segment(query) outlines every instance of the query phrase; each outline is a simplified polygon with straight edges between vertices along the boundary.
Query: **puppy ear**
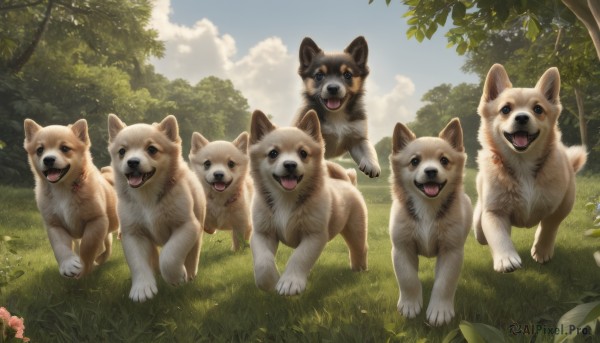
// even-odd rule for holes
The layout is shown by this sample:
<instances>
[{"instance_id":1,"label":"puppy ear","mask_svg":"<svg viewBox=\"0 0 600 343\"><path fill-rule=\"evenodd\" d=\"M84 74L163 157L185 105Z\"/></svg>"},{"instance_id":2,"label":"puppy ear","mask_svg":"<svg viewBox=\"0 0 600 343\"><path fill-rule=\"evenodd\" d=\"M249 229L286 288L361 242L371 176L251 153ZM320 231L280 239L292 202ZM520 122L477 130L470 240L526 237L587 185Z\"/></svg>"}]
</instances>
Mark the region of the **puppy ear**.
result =
<instances>
[{"instance_id":1,"label":"puppy ear","mask_svg":"<svg viewBox=\"0 0 600 343\"><path fill-rule=\"evenodd\" d=\"M245 154L247 154L249 140L249 136L247 132L243 131L233 142L233 144L241 151Z\"/></svg>"},{"instance_id":2,"label":"puppy ear","mask_svg":"<svg viewBox=\"0 0 600 343\"><path fill-rule=\"evenodd\" d=\"M251 121L250 144L255 144L259 142L264 136L272 131L276 128L270 121L264 113L259 110L255 110L252 115Z\"/></svg>"},{"instance_id":3,"label":"puppy ear","mask_svg":"<svg viewBox=\"0 0 600 343\"><path fill-rule=\"evenodd\" d=\"M446 141L456 150L460 152L464 152L463 139L463 133L459 118L453 118L439 134L439 138L441 138Z\"/></svg>"},{"instance_id":4,"label":"puppy ear","mask_svg":"<svg viewBox=\"0 0 600 343\"><path fill-rule=\"evenodd\" d=\"M122 129L126 127L126 124L121 121L116 115L112 113L108 115L108 124L109 138L109 142L112 142L116 136Z\"/></svg>"},{"instance_id":5,"label":"puppy ear","mask_svg":"<svg viewBox=\"0 0 600 343\"><path fill-rule=\"evenodd\" d=\"M158 125L159 130L163 132L171 141L177 143L181 141L179 135L178 124L175 116L169 115L163 119Z\"/></svg>"},{"instance_id":6,"label":"puppy ear","mask_svg":"<svg viewBox=\"0 0 600 343\"><path fill-rule=\"evenodd\" d=\"M199 133L197 132L193 132L191 142L191 153L194 154L210 143L206 138Z\"/></svg>"},{"instance_id":7,"label":"puppy ear","mask_svg":"<svg viewBox=\"0 0 600 343\"><path fill-rule=\"evenodd\" d=\"M344 51L345 52L351 55L357 65L362 69L366 69L367 60L368 56L368 47L367 42L363 36L359 36L352 41Z\"/></svg>"},{"instance_id":8,"label":"puppy ear","mask_svg":"<svg viewBox=\"0 0 600 343\"><path fill-rule=\"evenodd\" d=\"M316 142L322 142L322 139L319 119L317 113L313 110L309 110L303 117L299 123L298 123L297 127L312 137Z\"/></svg>"},{"instance_id":9,"label":"puppy ear","mask_svg":"<svg viewBox=\"0 0 600 343\"><path fill-rule=\"evenodd\" d=\"M556 67L552 67L547 70L538 81L535 88L542 92L547 100L554 104L559 104L560 102L559 98L560 86L560 76L559 71Z\"/></svg>"},{"instance_id":10,"label":"puppy ear","mask_svg":"<svg viewBox=\"0 0 600 343\"><path fill-rule=\"evenodd\" d=\"M415 140L416 138L415 134L411 131L408 127L401 123L397 123L394 129L392 140L392 153L398 153L411 142Z\"/></svg>"},{"instance_id":11,"label":"puppy ear","mask_svg":"<svg viewBox=\"0 0 600 343\"><path fill-rule=\"evenodd\" d=\"M307 68L309 67L313 60L316 55L317 55L323 52L312 39L306 36L301 43L299 53L299 58L300 62L299 73L301 75L305 73Z\"/></svg>"},{"instance_id":12,"label":"puppy ear","mask_svg":"<svg viewBox=\"0 0 600 343\"><path fill-rule=\"evenodd\" d=\"M81 119L77 121L70 127L74 134L87 146L91 145L88 133L88 127L87 122L85 119Z\"/></svg>"},{"instance_id":13,"label":"puppy ear","mask_svg":"<svg viewBox=\"0 0 600 343\"><path fill-rule=\"evenodd\" d=\"M30 119L25 119L24 124L24 128L25 138L26 142L30 142L33 138L33 137L38 131L42 129L42 126L39 125L34 121Z\"/></svg>"},{"instance_id":14,"label":"puppy ear","mask_svg":"<svg viewBox=\"0 0 600 343\"><path fill-rule=\"evenodd\" d=\"M512 88L512 84L509 79L507 72L501 64L494 64L488 72L484 86L483 94L480 102L489 102L495 100L499 95L503 91L508 88Z\"/></svg>"}]
</instances>

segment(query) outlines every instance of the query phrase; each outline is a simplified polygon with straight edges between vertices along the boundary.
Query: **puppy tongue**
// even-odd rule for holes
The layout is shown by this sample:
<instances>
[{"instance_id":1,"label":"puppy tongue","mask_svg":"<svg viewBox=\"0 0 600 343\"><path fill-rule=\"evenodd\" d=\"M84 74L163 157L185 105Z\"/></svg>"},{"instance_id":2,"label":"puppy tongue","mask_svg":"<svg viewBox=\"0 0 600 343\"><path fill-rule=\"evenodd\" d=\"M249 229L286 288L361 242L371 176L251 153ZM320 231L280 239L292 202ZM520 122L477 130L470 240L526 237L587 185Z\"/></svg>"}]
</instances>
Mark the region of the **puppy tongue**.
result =
<instances>
[{"instance_id":1,"label":"puppy tongue","mask_svg":"<svg viewBox=\"0 0 600 343\"><path fill-rule=\"evenodd\" d=\"M128 178L128 182L130 186L135 187L136 187L142 184L143 180L143 175L141 174L136 174L134 175L130 175Z\"/></svg>"},{"instance_id":2,"label":"puppy tongue","mask_svg":"<svg viewBox=\"0 0 600 343\"><path fill-rule=\"evenodd\" d=\"M224 191L226 188L227 187L225 183L221 182L215 182L213 185L214 189L220 192Z\"/></svg>"},{"instance_id":3,"label":"puppy tongue","mask_svg":"<svg viewBox=\"0 0 600 343\"><path fill-rule=\"evenodd\" d=\"M297 179L294 177L281 177L281 185L287 190L293 190L297 185Z\"/></svg>"},{"instance_id":4,"label":"puppy tongue","mask_svg":"<svg viewBox=\"0 0 600 343\"><path fill-rule=\"evenodd\" d=\"M341 100L336 98L326 99L326 106L330 109L337 109L341 104Z\"/></svg>"},{"instance_id":5,"label":"puppy tongue","mask_svg":"<svg viewBox=\"0 0 600 343\"><path fill-rule=\"evenodd\" d=\"M427 196L432 196L430 197L436 196L438 195L440 188L438 184L434 183L427 183L425 184L424 185L424 191Z\"/></svg>"},{"instance_id":6,"label":"puppy tongue","mask_svg":"<svg viewBox=\"0 0 600 343\"><path fill-rule=\"evenodd\" d=\"M48 181L53 182L55 182L59 180L61 175L61 170L57 169L49 169L46 176Z\"/></svg>"},{"instance_id":7,"label":"puppy tongue","mask_svg":"<svg viewBox=\"0 0 600 343\"><path fill-rule=\"evenodd\" d=\"M525 132L517 132L513 134L513 142L515 146L520 148L527 147L528 143L529 143L528 134Z\"/></svg>"}]
</instances>

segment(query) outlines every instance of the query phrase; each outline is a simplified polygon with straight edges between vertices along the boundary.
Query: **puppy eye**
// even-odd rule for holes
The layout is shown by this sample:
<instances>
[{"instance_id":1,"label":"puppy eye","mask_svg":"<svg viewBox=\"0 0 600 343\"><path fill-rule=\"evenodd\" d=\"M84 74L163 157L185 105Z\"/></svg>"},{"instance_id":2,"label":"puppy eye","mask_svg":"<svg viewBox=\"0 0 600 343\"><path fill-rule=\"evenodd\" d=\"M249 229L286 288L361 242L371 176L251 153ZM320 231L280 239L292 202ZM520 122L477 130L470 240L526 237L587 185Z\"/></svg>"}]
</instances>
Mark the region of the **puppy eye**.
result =
<instances>
[{"instance_id":1,"label":"puppy eye","mask_svg":"<svg viewBox=\"0 0 600 343\"><path fill-rule=\"evenodd\" d=\"M121 156L119 157L123 157L125 155L126 151L124 148L120 148L122 149L119 149L118 154Z\"/></svg>"},{"instance_id":2,"label":"puppy eye","mask_svg":"<svg viewBox=\"0 0 600 343\"><path fill-rule=\"evenodd\" d=\"M36 150L37 155L40 156L43 154L44 148L42 147L38 147Z\"/></svg>"},{"instance_id":3,"label":"puppy eye","mask_svg":"<svg viewBox=\"0 0 600 343\"><path fill-rule=\"evenodd\" d=\"M308 155L308 153L304 150L300 150L299 154L302 159L306 159Z\"/></svg>"},{"instance_id":4,"label":"puppy eye","mask_svg":"<svg viewBox=\"0 0 600 343\"><path fill-rule=\"evenodd\" d=\"M420 162L419 158L413 158L412 160L411 158L410 164L413 166L417 166Z\"/></svg>"},{"instance_id":5,"label":"puppy eye","mask_svg":"<svg viewBox=\"0 0 600 343\"><path fill-rule=\"evenodd\" d=\"M148 153L151 155L153 155L157 153L158 151L159 150L155 147L151 145L147 148Z\"/></svg>"},{"instance_id":6,"label":"puppy eye","mask_svg":"<svg viewBox=\"0 0 600 343\"><path fill-rule=\"evenodd\" d=\"M270 157L268 158L274 159L278 157L278 151L276 150L271 150L268 155Z\"/></svg>"},{"instance_id":7,"label":"puppy eye","mask_svg":"<svg viewBox=\"0 0 600 343\"><path fill-rule=\"evenodd\" d=\"M533 109L534 113L538 114L542 114L543 112L543 108L539 105L535 105Z\"/></svg>"},{"instance_id":8,"label":"puppy eye","mask_svg":"<svg viewBox=\"0 0 600 343\"><path fill-rule=\"evenodd\" d=\"M444 166L447 166L448 165L450 161L447 159L449 158L443 157L440 159L440 163Z\"/></svg>"},{"instance_id":9,"label":"puppy eye","mask_svg":"<svg viewBox=\"0 0 600 343\"><path fill-rule=\"evenodd\" d=\"M70 151L72 149L66 146L62 145L60 148L60 151L64 153L66 153Z\"/></svg>"},{"instance_id":10,"label":"puppy eye","mask_svg":"<svg viewBox=\"0 0 600 343\"><path fill-rule=\"evenodd\" d=\"M207 170L211 167L211 161L208 160L204 162L203 165L206 171Z\"/></svg>"},{"instance_id":11,"label":"puppy eye","mask_svg":"<svg viewBox=\"0 0 600 343\"><path fill-rule=\"evenodd\" d=\"M317 72L319 73L316 73L314 77L316 81L322 81L324 77L324 74L321 72Z\"/></svg>"},{"instance_id":12,"label":"puppy eye","mask_svg":"<svg viewBox=\"0 0 600 343\"><path fill-rule=\"evenodd\" d=\"M509 105L505 105L505 106L501 108L501 112L506 115L507 113L508 115L511 111L511 107Z\"/></svg>"},{"instance_id":13,"label":"puppy eye","mask_svg":"<svg viewBox=\"0 0 600 343\"><path fill-rule=\"evenodd\" d=\"M345 79L350 80L353 76L354 75L350 72L345 72L343 75Z\"/></svg>"},{"instance_id":14,"label":"puppy eye","mask_svg":"<svg viewBox=\"0 0 600 343\"><path fill-rule=\"evenodd\" d=\"M231 169L233 169L236 165L236 163L232 161L229 161L228 163L228 167Z\"/></svg>"}]
</instances>

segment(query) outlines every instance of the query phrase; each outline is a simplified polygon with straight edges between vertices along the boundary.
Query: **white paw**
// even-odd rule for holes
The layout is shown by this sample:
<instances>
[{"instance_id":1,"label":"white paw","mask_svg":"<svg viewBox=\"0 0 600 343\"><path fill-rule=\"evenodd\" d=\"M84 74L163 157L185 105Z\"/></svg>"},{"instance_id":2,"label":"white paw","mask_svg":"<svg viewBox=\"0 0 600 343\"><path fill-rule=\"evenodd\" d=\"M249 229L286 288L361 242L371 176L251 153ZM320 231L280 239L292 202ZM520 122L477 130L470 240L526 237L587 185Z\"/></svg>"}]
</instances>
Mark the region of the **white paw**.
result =
<instances>
[{"instance_id":1,"label":"white paw","mask_svg":"<svg viewBox=\"0 0 600 343\"><path fill-rule=\"evenodd\" d=\"M408 299L410 298L400 296L397 306L398 312L404 316L408 318L414 318L421 312L422 304L422 299Z\"/></svg>"},{"instance_id":2,"label":"white paw","mask_svg":"<svg viewBox=\"0 0 600 343\"><path fill-rule=\"evenodd\" d=\"M517 269L521 268L522 264L520 256L515 251L511 252L494 256L494 270L501 273L506 273L515 271Z\"/></svg>"},{"instance_id":3,"label":"white paw","mask_svg":"<svg viewBox=\"0 0 600 343\"><path fill-rule=\"evenodd\" d=\"M296 275L286 275L284 274L279 280L276 286L276 289L279 294L287 296L296 295L301 293L305 290L307 281L305 277L300 276Z\"/></svg>"},{"instance_id":4,"label":"white paw","mask_svg":"<svg viewBox=\"0 0 600 343\"><path fill-rule=\"evenodd\" d=\"M254 268L255 282L258 288L264 291L270 291L274 290L278 282L280 277L278 272L273 263L258 264L258 262Z\"/></svg>"},{"instance_id":5,"label":"white paw","mask_svg":"<svg viewBox=\"0 0 600 343\"><path fill-rule=\"evenodd\" d=\"M371 161L367 158L363 158L360 163L359 166L359 170L360 170L371 178L377 177L381 174L381 169L379 165L376 161Z\"/></svg>"},{"instance_id":6,"label":"white paw","mask_svg":"<svg viewBox=\"0 0 600 343\"><path fill-rule=\"evenodd\" d=\"M187 272L184 266L180 266L179 268L174 268L180 270L161 270L161 274L162 274L164 280L173 286L178 286L187 282L188 281L188 277Z\"/></svg>"},{"instance_id":7,"label":"white paw","mask_svg":"<svg viewBox=\"0 0 600 343\"><path fill-rule=\"evenodd\" d=\"M553 247L549 248L540 247L539 245L534 244L531 250L531 255L533 259L537 262L541 264L548 262L552 259L554 251Z\"/></svg>"},{"instance_id":8,"label":"white paw","mask_svg":"<svg viewBox=\"0 0 600 343\"><path fill-rule=\"evenodd\" d=\"M149 280L147 281L141 281L135 282L132 286L129 296L134 302L143 302L152 298L156 295L158 291L155 280Z\"/></svg>"},{"instance_id":9,"label":"white paw","mask_svg":"<svg viewBox=\"0 0 600 343\"><path fill-rule=\"evenodd\" d=\"M433 326L440 326L449 323L455 315L453 304L451 302L443 301L432 301L429 305L427 311L427 319L429 323Z\"/></svg>"},{"instance_id":10,"label":"white paw","mask_svg":"<svg viewBox=\"0 0 600 343\"><path fill-rule=\"evenodd\" d=\"M63 276L71 278L78 278L83 268L83 266L78 256L73 256L62 262L59 268L60 274Z\"/></svg>"}]
</instances>

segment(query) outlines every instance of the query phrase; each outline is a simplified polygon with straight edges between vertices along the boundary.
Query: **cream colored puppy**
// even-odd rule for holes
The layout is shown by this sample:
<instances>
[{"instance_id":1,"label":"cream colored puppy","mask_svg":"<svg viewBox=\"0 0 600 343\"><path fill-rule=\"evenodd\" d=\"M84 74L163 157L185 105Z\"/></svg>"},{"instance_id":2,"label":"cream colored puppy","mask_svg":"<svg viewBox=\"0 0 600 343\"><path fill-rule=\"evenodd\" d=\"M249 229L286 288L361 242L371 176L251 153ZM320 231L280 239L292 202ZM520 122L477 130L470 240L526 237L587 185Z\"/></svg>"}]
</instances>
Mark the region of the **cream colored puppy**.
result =
<instances>
[{"instance_id":1,"label":"cream colored puppy","mask_svg":"<svg viewBox=\"0 0 600 343\"><path fill-rule=\"evenodd\" d=\"M196 177L183 160L181 153L181 140L178 133L178 125L174 116L168 116L160 123L151 125L145 124L135 124L127 127L115 114L110 114L108 119L109 137L109 150L115 175L115 181L119 202L118 211L121 222L122 243L126 259L132 274L132 287L129 295L132 300L142 302L153 297L158 292L153 270L158 266L163 279L173 285L179 285L194 278L197 273L206 206L204 192ZM163 246L159 257L158 246Z\"/></svg>"},{"instance_id":2,"label":"cream colored puppy","mask_svg":"<svg viewBox=\"0 0 600 343\"><path fill-rule=\"evenodd\" d=\"M390 156L392 193L393 200L390 217L390 234L393 246L392 259L400 290L400 295L397 307L399 312L406 317L412 318L419 314L423 304L421 284L418 277L418 255L429 257L437 256L434 285L426 315L429 323L436 326L449 323L454 316L454 297L463 262L464 245L471 226L472 210L471 201L463 190L463 175L466 158L464 151L462 130L459 120L455 118L440 132L439 137L427 137L417 138L407 127L400 123L396 125L392 139L392 152Z\"/></svg>"}]
</instances>

